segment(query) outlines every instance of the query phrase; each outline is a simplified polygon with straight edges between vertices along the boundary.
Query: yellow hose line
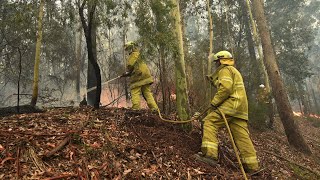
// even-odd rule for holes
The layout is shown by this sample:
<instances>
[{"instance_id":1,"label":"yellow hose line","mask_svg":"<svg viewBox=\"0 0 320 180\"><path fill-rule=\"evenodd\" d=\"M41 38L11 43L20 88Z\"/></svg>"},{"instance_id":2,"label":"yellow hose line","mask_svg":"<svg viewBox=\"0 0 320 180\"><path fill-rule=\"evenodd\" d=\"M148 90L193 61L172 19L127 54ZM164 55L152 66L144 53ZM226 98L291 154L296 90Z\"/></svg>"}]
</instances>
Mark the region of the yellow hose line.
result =
<instances>
[{"instance_id":1,"label":"yellow hose line","mask_svg":"<svg viewBox=\"0 0 320 180\"><path fill-rule=\"evenodd\" d=\"M242 164L240 158L236 144L235 144L233 136L226 118L224 113L218 108L217 109L218 111L221 115L222 116L228 131L228 133L229 133L233 148L235 152L240 168L245 180L249 180L248 179L245 172ZM181 124L184 123L188 123L194 120L196 120L200 117L204 115L211 107L209 107L204 111L201 114L195 118L191 118L190 120L183 120L179 121L164 119L161 114L159 108L158 110L158 114L161 120L166 122L173 123Z\"/></svg>"},{"instance_id":2,"label":"yellow hose line","mask_svg":"<svg viewBox=\"0 0 320 180\"><path fill-rule=\"evenodd\" d=\"M232 134L228 123L224 113L218 108L217 109L223 118L229 134L231 139L232 145L236 155L236 157L238 161L240 168L245 180L249 180L248 179L245 172L242 164L240 158L236 145L234 141L233 135Z\"/></svg>"},{"instance_id":3,"label":"yellow hose line","mask_svg":"<svg viewBox=\"0 0 320 180\"><path fill-rule=\"evenodd\" d=\"M160 110L158 108L158 114L161 120L166 122L179 124L188 123L194 120L196 120L200 117L204 115L211 107L209 107L198 116L194 118L192 118L188 120L176 120L164 119L161 114Z\"/></svg>"}]
</instances>

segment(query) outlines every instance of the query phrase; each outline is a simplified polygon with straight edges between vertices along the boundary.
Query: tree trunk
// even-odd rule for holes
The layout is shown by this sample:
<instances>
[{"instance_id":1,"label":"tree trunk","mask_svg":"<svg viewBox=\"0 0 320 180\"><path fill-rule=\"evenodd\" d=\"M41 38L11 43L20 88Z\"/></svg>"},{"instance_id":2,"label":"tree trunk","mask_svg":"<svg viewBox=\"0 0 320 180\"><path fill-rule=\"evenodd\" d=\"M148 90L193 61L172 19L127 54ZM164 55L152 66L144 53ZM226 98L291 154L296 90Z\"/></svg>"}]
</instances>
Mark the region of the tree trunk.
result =
<instances>
[{"instance_id":1,"label":"tree trunk","mask_svg":"<svg viewBox=\"0 0 320 180\"><path fill-rule=\"evenodd\" d=\"M264 12L263 3L259 0L253 0L253 7L261 39L263 50L265 63L266 67L270 80L273 91L273 95L276 101L277 108L283 125L285 130L286 135L288 139L289 143L297 149L307 154L311 154L311 150L306 143L298 127L295 123L293 115L292 107L290 105L286 90L283 83L281 78L279 69L275 57L275 53L272 46L271 41L270 33L267 24L266 18Z\"/></svg>"},{"instance_id":2,"label":"tree trunk","mask_svg":"<svg viewBox=\"0 0 320 180\"><path fill-rule=\"evenodd\" d=\"M36 45L35 61L34 70L33 90L33 91L31 103L31 106L35 106L37 102L38 94L39 73L40 56L41 52L42 33L42 28L43 22L42 24L43 18L43 14L44 0L41 0L40 3L39 9L38 24L38 31Z\"/></svg>"},{"instance_id":3,"label":"tree trunk","mask_svg":"<svg viewBox=\"0 0 320 180\"><path fill-rule=\"evenodd\" d=\"M88 54L88 61L89 59L88 68L88 76L87 89L91 88L93 90L88 91L87 94L88 98L87 98L89 106L93 104L94 108L99 108L100 104L101 92L101 73L100 68L97 62L96 45L96 25L94 21L95 21L95 11L97 2L96 0L92 1L89 1L88 6L88 18L87 16L88 25L84 17L84 6L85 6L87 2L86 0L82 2L81 7L79 3L79 13L83 28L86 39ZM91 99L89 103L89 97L94 97L94 101L93 103ZM90 73L91 67L94 71L94 75ZM92 85L96 83L96 88Z\"/></svg>"},{"instance_id":4,"label":"tree trunk","mask_svg":"<svg viewBox=\"0 0 320 180\"><path fill-rule=\"evenodd\" d=\"M92 26L91 35L90 46L92 47L89 47L88 42L88 40L87 39L88 56L89 64L88 62L87 81L87 89L91 89L95 87L97 87L97 82L94 65L95 64L97 63L96 48L96 26L93 22ZM97 90L96 88L91 91L87 91L87 99L88 105L90 105L94 106L97 94ZM90 50L91 51L89 54L89 48Z\"/></svg>"},{"instance_id":5,"label":"tree trunk","mask_svg":"<svg viewBox=\"0 0 320 180\"><path fill-rule=\"evenodd\" d=\"M123 78L124 80L124 87L125 93L126 101L127 105L130 100L128 87L128 83L127 78ZM123 55L124 67L123 71L125 72L126 70L127 64L126 60L125 49L123 48L123 53L122 51ZM122 38L123 42L123 46L124 48L124 46L126 42L126 31L127 33L126 27L124 27L123 36ZM125 24L124 26L126 26Z\"/></svg>"},{"instance_id":6,"label":"tree trunk","mask_svg":"<svg viewBox=\"0 0 320 180\"><path fill-rule=\"evenodd\" d=\"M308 116L312 113L314 112L313 109L310 97L309 89L307 81L305 83L306 90L305 93L306 95L307 101L308 111L309 109L308 113Z\"/></svg>"},{"instance_id":7,"label":"tree trunk","mask_svg":"<svg viewBox=\"0 0 320 180\"><path fill-rule=\"evenodd\" d=\"M162 98L162 111L166 114L168 114L167 99L168 99L167 88L168 83L167 82L167 72L165 60L164 54L164 50L163 47L160 47L159 52L159 61L160 79L161 84Z\"/></svg>"},{"instance_id":8,"label":"tree trunk","mask_svg":"<svg viewBox=\"0 0 320 180\"><path fill-rule=\"evenodd\" d=\"M209 49L208 56L212 53L213 53L213 21L212 17L211 12L210 0L207 0L207 9L208 13L209 29ZM210 82L205 80L207 88L206 94L206 98L208 102L206 103L209 105L213 96L213 88ZM208 59L207 64L207 73L208 75L212 73L212 61L211 63L210 58L208 58Z\"/></svg>"},{"instance_id":9,"label":"tree trunk","mask_svg":"<svg viewBox=\"0 0 320 180\"><path fill-rule=\"evenodd\" d=\"M250 26L250 22L248 16L247 9L248 9L245 3L245 0L239 0L239 3L241 7L242 11L243 18L245 26L245 35L248 47L248 49L250 57L250 63L248 87L248 92L254 92L254 89L258 87L259 83L260 82L261 82L260 74L262 74L262 72L260 70L260 68L258 68L259 71L255 70L258 69L255 67L259 67L258 62L255 51L254 41L252 36ZM253 93L249 93L248 96L249 94L248 98L253 99L254 99L253 95L255 94ZM252 80L251 78L252 76Z\"/></svg>"},{"instance_id":10,"label":"tree trunk","mask_svg":"<svg viewBox=\"0 0 320 180\"><path fill-rule=\"evenodd\" d=\"M320 115L320 109L318 103L317 98L315 94L314 90L312 86L312 83L311 85L312 97L314 101L315 109L315 113L319 113Z\"/></svg>"},{"instance_id":11,"label":"tree trunk","mask_svg":"<svg viewBox=\"0 0 320 180\"><path fill-rule=\"evenodd\" d=\"M257 88L261 81L260 76L261 78L261 74L263 74L263 78L266 88L268 95L267 112L268 120L267 125L269 128L273 128L274 118L274 105L272 99L271 92L270 83L266 68L263 61L263 55L262 51L260 47L261 42L259 40L256 25L252 16L251 9L249 2L249 1L245 0L240 0L240 6L245 10L243 14L244 20L248 30L246 34L247 34L247 38L250 56L252 64L252 67L255 68L258 66L258 71L255 71L253 77L254 77L254 81L253 85L249 88L249 91L255 88L253 87ZM246 11L249 11L249 16L251 21L251 25L253 33L253 36L251 35L249 19L248 18ZM255 47L258 50L259 58L256 58ZM248 95L250 99L253 99L252 95ZM246 1L246 5L245 6L245 1Z\"/></svg>"},{"instance_id":12,"label":"tree trunk","mask_svg":"<svg viewBox=\"0 0 320 180\"><path fill-rule=\"evenodd\" d=\"M183 44L183 40L181 26L181 21L179 8L179 4L176 0L172 0L173 5L175 6L172 13L175 20L175 32L176 38L178 42L178 54L176 54L175 62L176 82L176 98L177 108L179 119L183 120L187 120L189 117L188 113L189 111L188 103L187 86L186 74L185 65L184 55Z\"/></svg>"},{"instance_id":13,"label":"tree trunk","mask_svg":"<svg viewBox=\"0 0 320 180\"><path fill-rule=\"evenodd\" d=\"M79 102L81 101L80 88L80 76L81 62L82 39L82 34L81 25L79 25L79 29L78 30L78 26L76 27L77 29L76 31L78 36L76 36L76 42L77 40L76 47L76 92L77 102ZM79 30L79 32L77 31Z\"/></svg>"}]
</instances>

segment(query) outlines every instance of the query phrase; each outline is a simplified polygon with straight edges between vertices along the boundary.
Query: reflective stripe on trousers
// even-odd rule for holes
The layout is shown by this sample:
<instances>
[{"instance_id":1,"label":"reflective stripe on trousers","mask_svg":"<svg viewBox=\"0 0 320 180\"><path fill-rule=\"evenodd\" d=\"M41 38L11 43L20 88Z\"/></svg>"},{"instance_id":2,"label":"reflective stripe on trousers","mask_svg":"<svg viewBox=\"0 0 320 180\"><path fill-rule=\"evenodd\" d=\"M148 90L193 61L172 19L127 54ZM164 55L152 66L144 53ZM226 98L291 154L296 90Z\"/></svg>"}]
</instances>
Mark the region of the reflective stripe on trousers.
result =
<instances>
[{"instance_id":1,"label":"reflective stripe on trousers","mask_svg":"<svg viewBox=\"0 0 320 180\"><path fill-rule=\"evenodd\" d=\"M227 119L231 131L236 145L239 150L242 161L249 169L258 169L258 162L255 149L249 136L249 132L246 120L228 116ZM224 121L219 113L215 111L210 112L204 119L203 132L202 144L201 149L204 154L212 158L217 159L218 157L218 143L217 135L219 128L225 125Z\"/></svg>"}]
</instances>

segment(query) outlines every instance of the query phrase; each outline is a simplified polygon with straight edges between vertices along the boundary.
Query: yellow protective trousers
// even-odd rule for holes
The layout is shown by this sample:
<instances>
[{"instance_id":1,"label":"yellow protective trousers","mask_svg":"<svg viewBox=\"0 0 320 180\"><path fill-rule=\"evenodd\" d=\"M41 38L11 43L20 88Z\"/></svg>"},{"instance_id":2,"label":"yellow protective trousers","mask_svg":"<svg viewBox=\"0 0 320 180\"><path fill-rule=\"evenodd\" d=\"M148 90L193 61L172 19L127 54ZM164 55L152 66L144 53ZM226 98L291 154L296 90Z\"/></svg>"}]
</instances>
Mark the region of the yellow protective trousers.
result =
<instances>
[{"instance_id":1,"label":"yellow protective trousers","mask_svg":"<svg viewBox=\"0 0 320 180\"><path fill-rule=\"evenodd\" d=\"M236 145L240 152L241 161L246 168L250 170L259 170L259 165L255 150L251 140L249 136L249 132L248 128L247 121L242 119L229 116L226 117ZM202 153L216 160L218 159L218 142L217 135L219 128L225 125L225 123L222 116L215 110L210 113L204 118L203 131L202 143L201 148Z\"/></svg>"},{"instance_id":2,"label":"yellow protective trousers","mask_svg":"<svg viewBox=\"0 0 320 180\"><path fill-rule=\"evenodd\" d=\"M158 109L158 107L154 99L153 95L151 91L150 84L146 84L146 85L136 87L132 89L131 88L131 93L132 109L137 110L138 110L141 108L140 105L140 98L141 94L142 94L147 103L148 107L153 111L157 111Z\"/></svg>"}]
</instances>

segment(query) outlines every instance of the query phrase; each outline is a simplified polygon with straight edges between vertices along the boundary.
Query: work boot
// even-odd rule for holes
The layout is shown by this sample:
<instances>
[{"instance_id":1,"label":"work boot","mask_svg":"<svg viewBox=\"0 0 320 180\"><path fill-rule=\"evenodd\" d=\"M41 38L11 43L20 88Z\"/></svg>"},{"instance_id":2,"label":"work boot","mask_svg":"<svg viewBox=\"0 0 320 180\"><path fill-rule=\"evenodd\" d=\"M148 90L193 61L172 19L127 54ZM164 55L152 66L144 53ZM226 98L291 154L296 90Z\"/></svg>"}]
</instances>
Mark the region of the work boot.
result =
<instances>
[{"instance_id":1,"label":"work boot","mask_svg":"<svg viewBox=\"0 0 320 180\"><path fill-rule=\"evenodd\" d=\"M243 164L243 167L246 173L253 175L259 175L259 174L261 171L261 169L259 168L254 169L250 168L245 164Z\"/></svg>"},{"instance_id":2,"label":"work boot","mask_svg":"<svg viewBox=\"0 0 320 180\"><path fill-rule=\"evenodd\" d=\"M218 163L218 161L210 157L206 156L205 156L200 152L194 155L194 156L197 161L200 161L205 163L211 166L216 166Z\"/></svg>"}]
</instances>

